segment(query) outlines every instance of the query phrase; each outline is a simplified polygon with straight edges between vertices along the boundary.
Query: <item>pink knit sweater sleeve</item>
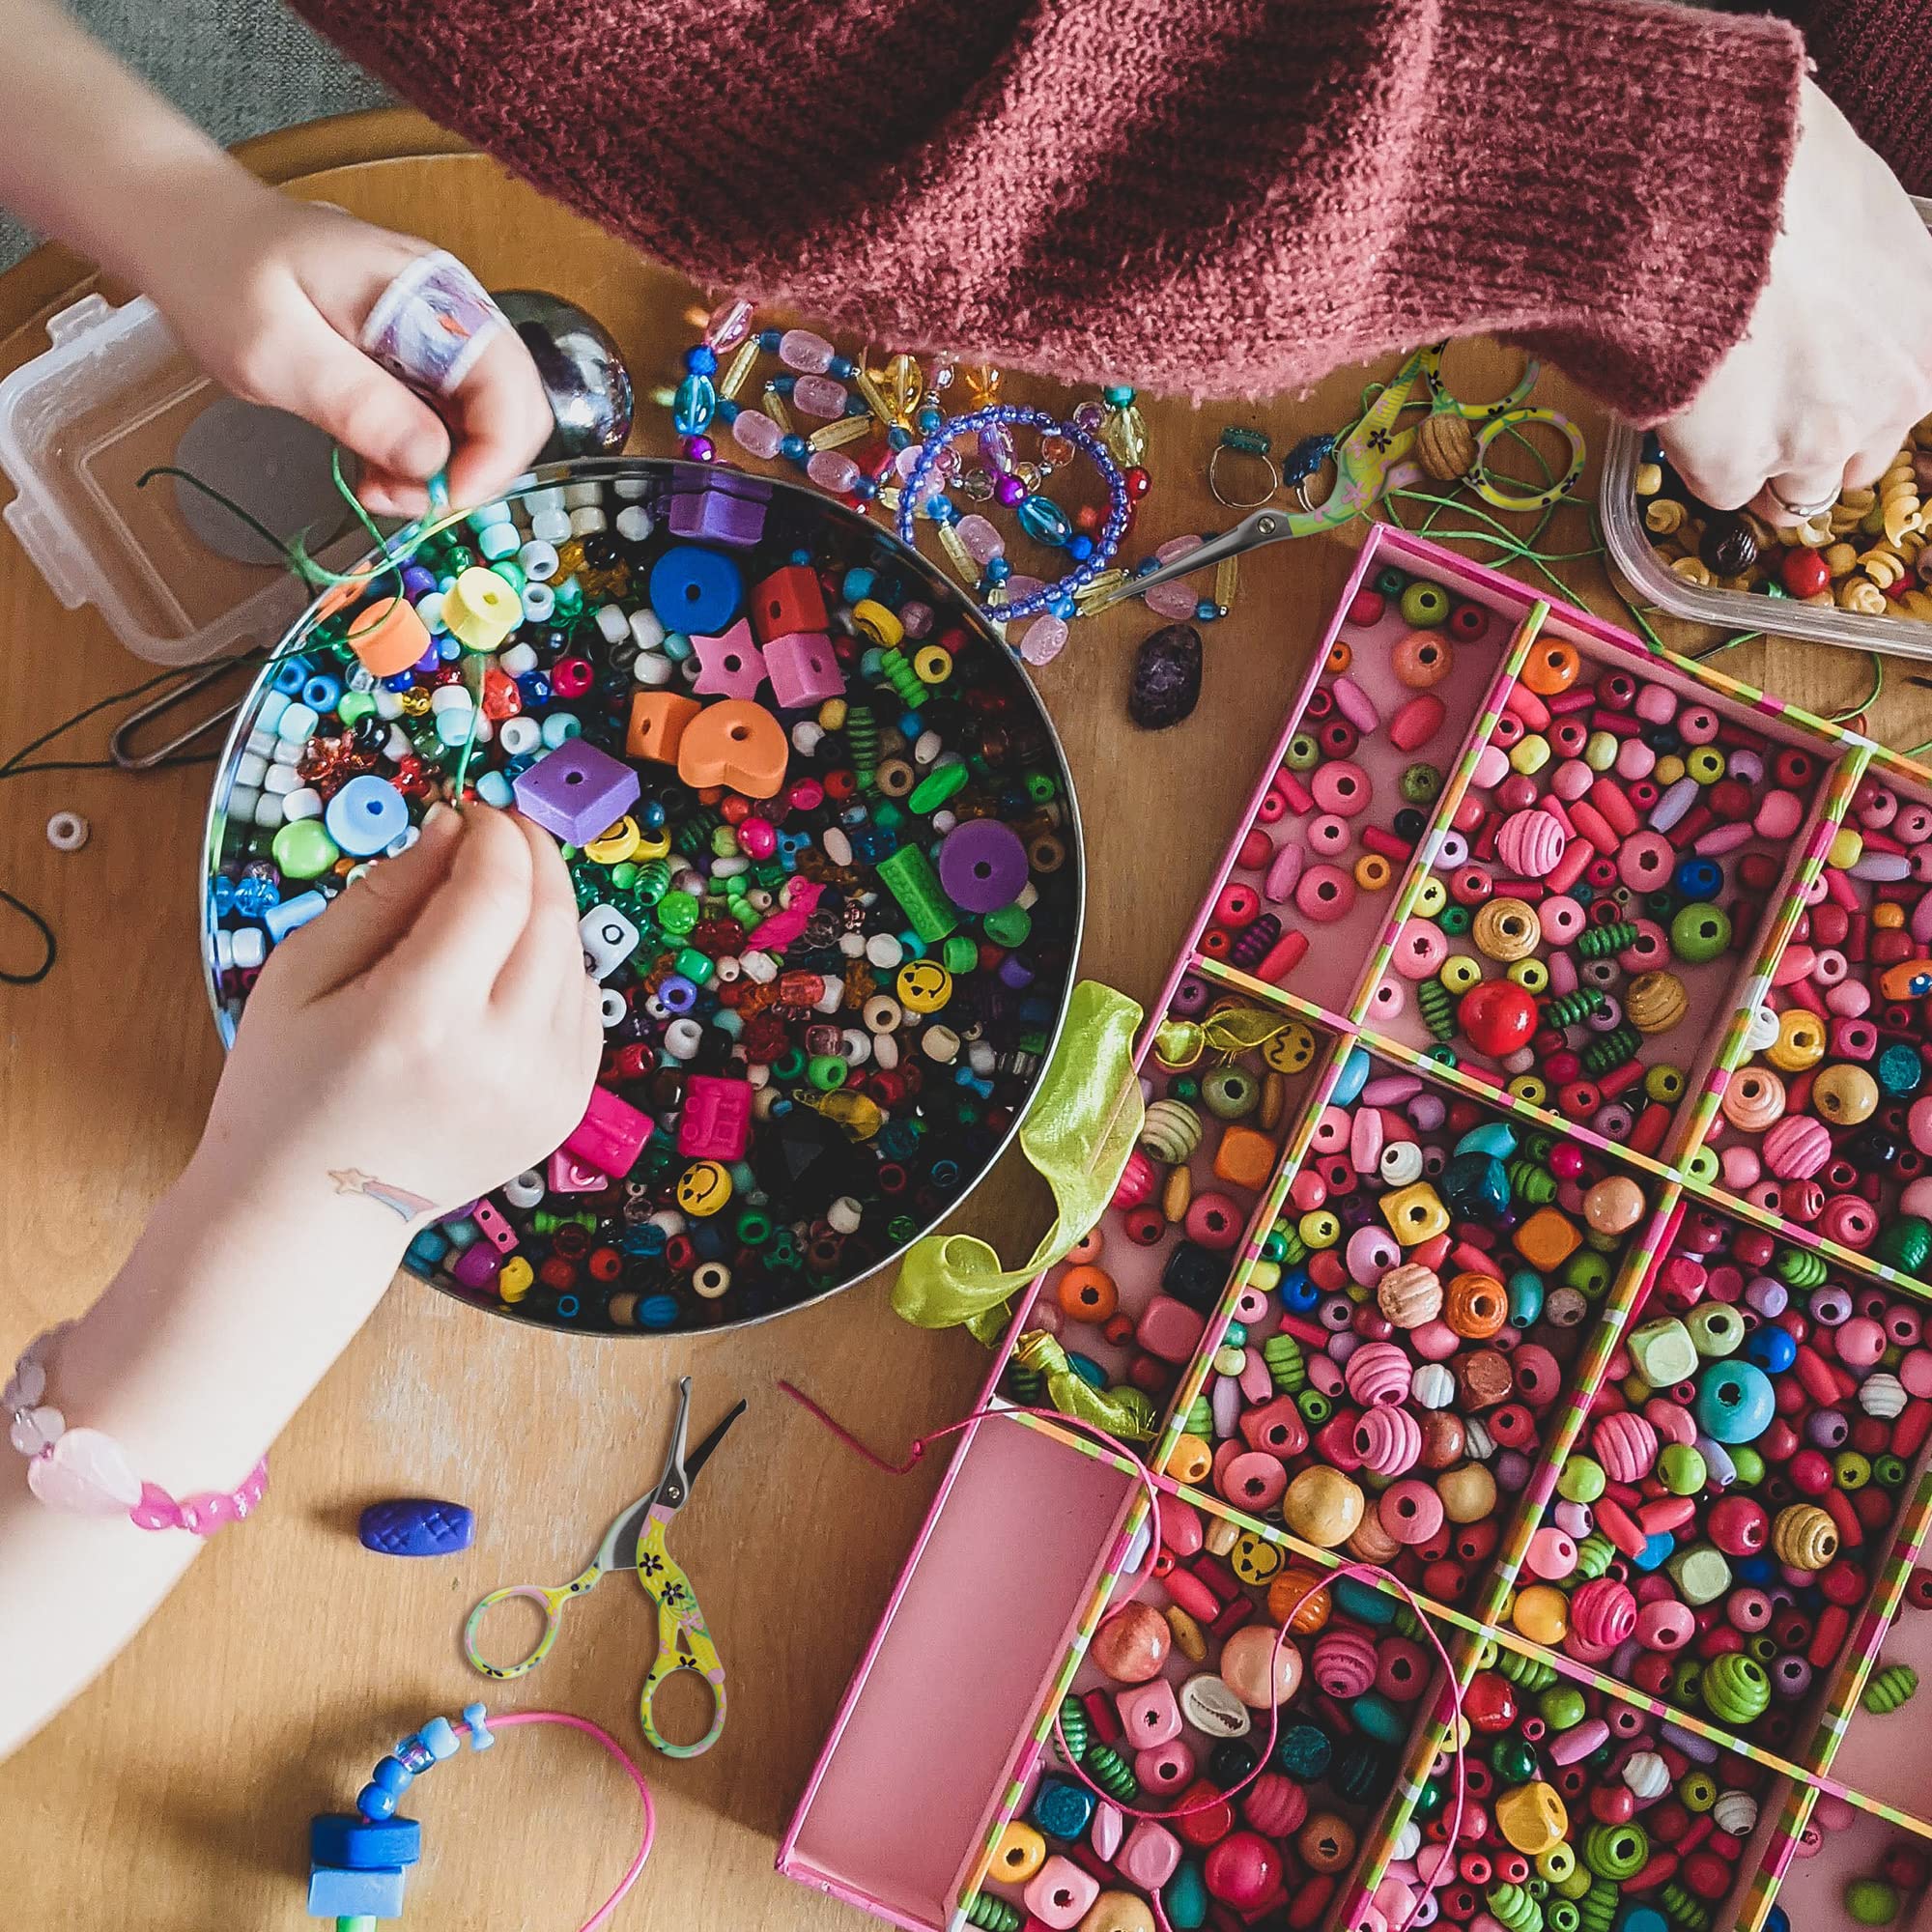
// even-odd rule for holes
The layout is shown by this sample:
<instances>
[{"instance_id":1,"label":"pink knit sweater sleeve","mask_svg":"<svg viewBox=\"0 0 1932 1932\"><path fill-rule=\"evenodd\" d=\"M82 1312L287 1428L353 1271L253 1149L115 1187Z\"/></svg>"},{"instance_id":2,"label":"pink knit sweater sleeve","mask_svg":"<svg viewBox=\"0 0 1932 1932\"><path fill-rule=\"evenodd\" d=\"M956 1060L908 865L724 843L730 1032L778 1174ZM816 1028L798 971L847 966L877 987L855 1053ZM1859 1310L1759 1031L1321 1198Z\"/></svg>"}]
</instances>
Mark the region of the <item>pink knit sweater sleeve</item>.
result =
<instances>
[{"instance_id":1,"label":"pink knit sweater sleeve","mask_svg":"<svg viewBox=\"0 0 1932 1932\"><path fill-rule=\"evenodd\" d=\"M777 298L895 346L948 346L1006 365L1205 394L1296 388L1348 360L1462 331L1504 330L1549 351L1613 406L1641 422L1674 413L1745 327L1764 276L1794 137L1803 45L1789 25L1634 0L297 0L306 16L405 95L550 192L712 287Z\"/></svg>"}]
</instances>

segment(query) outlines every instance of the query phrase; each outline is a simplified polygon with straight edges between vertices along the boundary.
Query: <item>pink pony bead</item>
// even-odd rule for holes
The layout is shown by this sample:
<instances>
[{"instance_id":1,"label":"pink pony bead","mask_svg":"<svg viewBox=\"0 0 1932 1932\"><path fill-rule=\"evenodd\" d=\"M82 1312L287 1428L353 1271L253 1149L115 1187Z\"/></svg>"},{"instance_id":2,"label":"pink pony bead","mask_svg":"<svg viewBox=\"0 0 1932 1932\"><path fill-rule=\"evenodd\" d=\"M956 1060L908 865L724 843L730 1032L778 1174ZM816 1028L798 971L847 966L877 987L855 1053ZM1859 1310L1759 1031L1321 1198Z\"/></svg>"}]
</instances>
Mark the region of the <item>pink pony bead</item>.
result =
<instances>
[{"instance_id":1,"label":"pink pony bead","mask_svg":"<svg viewBox=\"0 0 1932 1932\"><path fill-rule=\"evenodd\" d=\"M1514 876L1541 880L1555 869L1569 842L1562 826L1551 813L1538 807L1512 813L1496 832L1496 856Z\"/></svg>"}]
</instances>

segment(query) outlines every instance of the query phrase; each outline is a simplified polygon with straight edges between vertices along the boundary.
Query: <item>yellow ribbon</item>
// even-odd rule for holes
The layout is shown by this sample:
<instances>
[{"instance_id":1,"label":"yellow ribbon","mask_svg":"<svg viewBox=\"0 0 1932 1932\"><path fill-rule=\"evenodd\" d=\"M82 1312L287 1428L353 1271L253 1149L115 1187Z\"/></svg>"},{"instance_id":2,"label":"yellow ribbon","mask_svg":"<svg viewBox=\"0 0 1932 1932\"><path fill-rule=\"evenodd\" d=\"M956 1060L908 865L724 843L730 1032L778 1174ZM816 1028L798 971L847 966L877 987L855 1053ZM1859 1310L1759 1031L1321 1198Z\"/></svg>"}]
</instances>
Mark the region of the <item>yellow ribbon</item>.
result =
<instances>
[{"instance_id":1,"label":"yellow ribbon","mask_svg":"<svg viewBox=\"0 0 1932 1932\"><path fill-rule=\"evenodd\" d=\"M1065 1027L1020 1131L1021 1149L1053 1191L1058 1212L1054 1223L1026 1264L1009 1271L988 1244L967 1235L928 1236L909 1248L892 1296L899 1316L923 1328L964 1324L989 1344L1003 1327L1006 1298L1067 1251L1095 1225L1111 1198L1144 1122L1144 1101L1133 1066L1133 1044L1143 1009L1126 996L1098 982L1082 980L1071 991Z\"/></svg>"}]
</instances>

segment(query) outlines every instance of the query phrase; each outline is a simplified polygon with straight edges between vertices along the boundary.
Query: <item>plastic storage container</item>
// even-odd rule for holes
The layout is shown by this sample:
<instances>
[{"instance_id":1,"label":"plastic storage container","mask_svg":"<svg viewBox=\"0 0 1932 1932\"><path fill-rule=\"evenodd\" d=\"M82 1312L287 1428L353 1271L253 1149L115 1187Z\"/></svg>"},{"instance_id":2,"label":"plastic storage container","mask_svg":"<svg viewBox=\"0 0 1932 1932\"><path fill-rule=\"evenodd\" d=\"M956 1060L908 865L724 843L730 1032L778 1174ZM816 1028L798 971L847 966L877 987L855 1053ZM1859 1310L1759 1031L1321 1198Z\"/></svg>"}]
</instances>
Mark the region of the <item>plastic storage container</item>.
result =
<instances>
[{"instance_id":1,"label":"plastic storage container","mask_svg":"<svg viewBox=\"0 0 1932 1932\"><path fill-rule=\"evenodd\" d=\"M1932 661L1932 626L1902 613L1869 616L1789 599L1696 586L1678 577L1659 559L1644 530L1634 481L1643 442L1643 433L1617 423L1609 430L1599 491L1603 526L1612 561L1638 600L1691 621L1731 630L1767 631L1792 638ZM1932 228L1932 199L1914 197L1914 206Z\"/></svg>"},{"instance_id":2,"label":"plastic storage container","mask_svg":"<svg viewBox=\"0 0 1932 1932\"><path fill-rule=\"evenodd\" d=\"M237 402L187 358L153 303L143 298L117 308L94 293L49 319L50 349L0 381L0 466L18 493L0 512L66 609L93 605L130 652L157 665L188 665L274 639L301 610L308 593L265 545L221 509L171 478L136 484L152 466L181 462L236 497L284 536L307 526L310 551L334 563L361 547L328 474L328 439L291 416Z\"/></svg>"}]
</instances>

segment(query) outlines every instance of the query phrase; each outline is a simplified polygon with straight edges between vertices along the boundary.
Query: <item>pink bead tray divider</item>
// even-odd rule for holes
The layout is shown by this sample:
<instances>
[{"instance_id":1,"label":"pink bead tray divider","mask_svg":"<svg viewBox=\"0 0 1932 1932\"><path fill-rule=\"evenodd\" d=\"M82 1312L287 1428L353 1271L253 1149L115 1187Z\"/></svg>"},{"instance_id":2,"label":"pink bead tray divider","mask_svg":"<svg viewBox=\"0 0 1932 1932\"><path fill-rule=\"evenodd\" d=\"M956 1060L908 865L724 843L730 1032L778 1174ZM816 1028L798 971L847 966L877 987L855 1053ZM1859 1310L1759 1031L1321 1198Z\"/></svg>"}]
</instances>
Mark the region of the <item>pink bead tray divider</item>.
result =
<instances>
[{"instance_id":1,"label":"pink bead tray divider","mask_svg":"<svg viewBox=\"0 0 1932 1932\"><path fill-rule=\"evenodd\" d=\"M1353 1558L1289 1532L1278 1508L1245 1509L1218 1490L1196 1435L1230 1323L1252 1345L1275 1331L1265 1247L1300 1211L1293 1188L1325 1155L1336 1094L1370 1090L1578 1149L1589 1179L1627 1179L1642 1194L1634 1220L1596 1242L1580 1308L1533 1413L1486 1522L1459 1525L1469 1560L1434 1563L1412 1596L1450 1654L1459 1686L1514 1681L1523 1722L1540 1686L1577 1687L1620 1736L1648 1736L1754 1797L1718 1897L1709 1885L1670 1932L1759 1932L1780 1892L1805 1928L1851 1923L1839 1896L1900 1840L1931 1838L1932 1727L1861 1703L1880 1660L1932 1668L1932 1616L1902 1606L1932 1520L1932 1447L1920 1441L1857 1553L1865 1576L1830 1650L1797 1672L1769 1711L1734 1730L1641 1665L1545 1646L1518 1625L1527 1589L1561 1598L1527 1562L1536 1537L1558 1534L1558 1481L1600 1398L1632 1374L1632 1327L1673 1311L1674 1268L1729 1244L1909 1313L1932 1284L1780 1213L1779 1193L1719 1155L1749 1138L1724 1107L1731 1082L1765 1070L1765 1017L1796 1003L1784 977L1812 905L1870 911L1884 888L1849 866L1852 814L1932 812L1932 771L1716 672L1649 649L1614 627L1404 532L1378 525L1366 544L1138 1048L1143 1084L1158 1099L1171 1071L1152 1053L1163 1025L1229 1006L1279 1020L1263 1103L1235 1161L1208 1144L1165 1150L1224 1219L1247 1217L1212 1313L1158 1336L1172 1374L1155 1392L1163 1422L1145 1458L1162 1500L1163 1564L1199 1534L1248 1603L1227 1602L1230 1632L1257 1607L1276 1565L1321 1574ZM1454 824L1535 715L1532 653L1574 646L1594 691L1615 676L1669 688L1731 747L1757 741L1802 810L1796 830L1723 837L1740 874L1772 879L1719 958L1678 971L1689 1007L1675 1028L1637 1044L1638 1105L1602 1098L1597 1129L1559 1111L1563 1095L1519 1085L1456 1033L1456 1065L1436 1056L1395 960L1462 862ZM995 1864L1006 1826L1026 1816L1043 1775L1066 1777L1054 1721L1064 1699L1109 1684L1089 1644L1151 1540L1139 1459L1016 1410L984 1417L964 1433L875 1635L854 1677L778 1856L785 1874L909 1928L1026 1924L1022 1891ZM1278 775L1300 758L1296 734L1336 718L1335 681L1346 674L1382 721L1411 696L1388 668L1405 620L1349 621L1359 594L1391 570L1490 612L1486 635L1462 644L1435 732L1408 753L1369 734L1344 751L1370 774L1374 797L1302 864L1304 874L1335 851L1386 857L1304 951L1264 928L1240 944L1270 885L1291 924L1293 879L1266 876L1309 818L1285 807ZM1344 1824L1341 1862L1311 1892L1306 1870L1259 1915L1212 1902L1207 1924L1385 1926L1375 1898L1397 1853L1412 1858L1416 1807L1450 1745L1441 1667L1426 1643L1406 1659L1399 1768L1378 1802L1351 1804L1316 1781L1310 1802ZM1062 1343L1122 1380L1163 1293L1179 1228L1125 1237L1119 1206L1103 1216L1105 1266L1119 1294L1116 1328L1066 1324ZM1023 1293L977 1408L1040 1401L1011 1351L1029 1330L1059 1323L1061 1266ZM1394 834L1388 799L1402 765L1426 753L1442 780L1419 838ZM1378 1581L1349 1598L1349 1628L1413 1619L1395 1587ZM1338 1715L1335 1699L1305 1679L1281 1712ZM1176 1644L1162 1670L1177 1684L1194 1668ZM1136 1598L1164 1610L1173 1599L1161 1577ZM1576 1802L1567 1833L1579 1846L1592 1815ZM1876 1207L1892 1213L1906 1164Z\"/></svg>"}]
</instances>

